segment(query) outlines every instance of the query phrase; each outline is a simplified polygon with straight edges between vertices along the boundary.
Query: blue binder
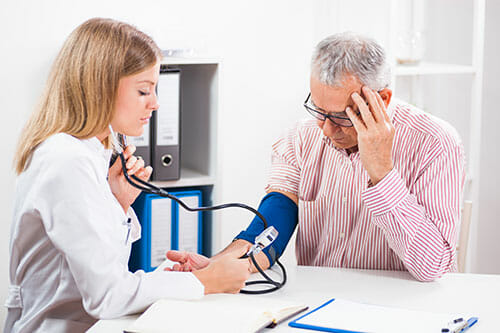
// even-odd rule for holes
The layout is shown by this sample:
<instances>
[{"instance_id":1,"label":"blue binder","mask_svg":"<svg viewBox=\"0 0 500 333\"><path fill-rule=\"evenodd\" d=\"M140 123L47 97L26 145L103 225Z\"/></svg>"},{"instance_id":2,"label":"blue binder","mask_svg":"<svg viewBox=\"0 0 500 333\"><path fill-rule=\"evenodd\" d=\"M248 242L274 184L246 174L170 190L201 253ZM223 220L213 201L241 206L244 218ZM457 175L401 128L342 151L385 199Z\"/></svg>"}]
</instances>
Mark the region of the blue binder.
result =
<instances>
[{"instance_id":1,"label":"blue binder","mask_svg":"<svg viewBox=\"0 0 500 333\"><path fill-rule=\"evenodd\" d=\"M161 264L165 258L166 252L171 249L177 250L181 244L181 250L186 250L199 253L202 253L202 241L203 237L202 222L202 216L201 212L190 212L187 215L180 206L173 200L156 195L141 193L132 206L134 209L142 227L141 238L133 244L129 263L129 269L133 272L140 269L146 272L152 271ZM191 191L184 191L168 192L173 195L187 201L188 205L198 207L202 202L202 196L201 191L195 190ZM186 231L195 233L186 235ZM190 246L185 245L190 242Z\"/></svg>"}]
</instances>

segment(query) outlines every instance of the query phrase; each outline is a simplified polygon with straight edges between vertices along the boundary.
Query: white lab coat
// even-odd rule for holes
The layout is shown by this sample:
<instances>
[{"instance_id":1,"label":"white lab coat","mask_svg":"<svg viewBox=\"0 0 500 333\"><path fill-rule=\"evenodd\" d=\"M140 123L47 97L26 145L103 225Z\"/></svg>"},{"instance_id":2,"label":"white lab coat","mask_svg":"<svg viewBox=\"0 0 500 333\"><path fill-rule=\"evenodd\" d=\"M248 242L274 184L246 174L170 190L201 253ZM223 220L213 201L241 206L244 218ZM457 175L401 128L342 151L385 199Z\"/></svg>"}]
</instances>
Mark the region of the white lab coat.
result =
<instances>
[{"instance_id":1,"label":"white lab coat","mask_svg":"<svg viewBox=\"0 0 500 333\"><path fill-rule=\"evenodd\" d=\"M83 332L99 319L111 318L139 312L160 298L197 299L203 296L204 288L200 281L191 273L155 271L151 273L129 272L127 265L132 241L140 238L140 226L132 209L126 215L112 193L106 179L111 151L104 148L97 138L80 140L61 132L49 138L36 149L27 170L18 177L15 198L15 205L10 244L10 286L7 302L8 312L4 332ZM133 222L127 224L129 216ZM131 228L127 242L128 228Z\"/></svg>"}]
</instances>

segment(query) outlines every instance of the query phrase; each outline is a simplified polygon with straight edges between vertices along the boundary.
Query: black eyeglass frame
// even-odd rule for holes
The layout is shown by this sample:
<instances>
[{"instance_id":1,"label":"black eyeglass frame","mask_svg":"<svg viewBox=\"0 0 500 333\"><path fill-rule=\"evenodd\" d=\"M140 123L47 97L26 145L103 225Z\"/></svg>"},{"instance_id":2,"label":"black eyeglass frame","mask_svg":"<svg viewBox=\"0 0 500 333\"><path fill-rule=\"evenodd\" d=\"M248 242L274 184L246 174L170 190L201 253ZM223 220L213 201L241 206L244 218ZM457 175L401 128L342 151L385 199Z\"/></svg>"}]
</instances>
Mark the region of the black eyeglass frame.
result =
<instances>
[{"instance_id":1,"label":"black eyeglass frame","mask_svg":"<svg viewBox=\"0 0 500 333\"><path fill-rule=\"evenodd\" d=\"M315 118L319 120L324 121L328 119L333 123L338 126L345 127L353 127L353 125L350 119L351 118L331 115L312 108L308 105L308 101L309 101L311 97L310 91L306 99L303 104L303 105L308 113L309 113ZM348 121L348 123L342 122L344 123L340 123L334 119L340 119L346 121ZM358 116L360 113L358 110L356 113Z\"/></svg>"}]
</instances>

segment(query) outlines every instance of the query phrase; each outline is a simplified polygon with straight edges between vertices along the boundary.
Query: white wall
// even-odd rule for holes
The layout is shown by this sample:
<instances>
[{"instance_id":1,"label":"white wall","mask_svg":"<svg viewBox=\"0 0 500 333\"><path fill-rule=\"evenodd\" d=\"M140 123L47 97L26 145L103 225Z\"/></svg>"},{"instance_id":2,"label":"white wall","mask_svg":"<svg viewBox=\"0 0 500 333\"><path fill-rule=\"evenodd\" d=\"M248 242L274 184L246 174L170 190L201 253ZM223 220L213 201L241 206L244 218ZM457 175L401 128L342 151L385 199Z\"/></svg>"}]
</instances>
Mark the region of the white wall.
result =
<instances>
[{"instance_id":1,"label":"white wall","mask_svg":"<svg viewBox=\"0 0 500 333\"><path fill-rule=\"evenodd\" d=\"M499 240L500 232L500 219L498 211L500 206L500 178L498 172L500 161L500 134L499 130L500 118L500 109L498 100L500 85L500 64L499 60L500 48L498 41L498 31L500 31L500 22L498 18L500 14L500 2L496 0L487 0L486 5L484 73L483 88L483 115L481 145L481 153L479 209L479 215L477 233L478 237L477 254L473 266L474 271L485 273L500 273L500 244Z\"/></svg>"}]
</instances>

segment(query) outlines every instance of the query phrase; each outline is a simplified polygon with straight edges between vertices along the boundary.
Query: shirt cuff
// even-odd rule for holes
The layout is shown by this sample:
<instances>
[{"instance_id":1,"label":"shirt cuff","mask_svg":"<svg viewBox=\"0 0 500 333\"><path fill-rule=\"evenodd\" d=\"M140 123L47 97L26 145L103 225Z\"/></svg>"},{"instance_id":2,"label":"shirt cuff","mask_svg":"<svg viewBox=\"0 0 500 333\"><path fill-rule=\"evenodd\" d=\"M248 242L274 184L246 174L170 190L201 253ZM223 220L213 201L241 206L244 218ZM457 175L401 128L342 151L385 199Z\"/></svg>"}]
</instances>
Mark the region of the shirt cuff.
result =
<instances>
[{"instance_id":1,"label":"shirt cuff","mask_svg":"<svg viewBox=\"0 0 500 333\"><path fill-rule=\"evenodd\" d=\"M362 198L365 204L374 216L382 215L387 213L400 204L409 193L409 192L398 171L394 167L387 175L374 186L368 188L362 192Z\"/></svg>"},{"instance_id":2,"label":"shirt cuff","mask_svg":"<svg viewBox=\"0 0 500 333\"><path fill-rule=\"evenodd\" d=\"M152 283L148 284L153 288L149 291L160 298L187 300L192 300L201 299L204 295L205 288L199 279L191 272L183 272L165 271L155 271L147 274Z\"/></svg>"}]
</instances>

